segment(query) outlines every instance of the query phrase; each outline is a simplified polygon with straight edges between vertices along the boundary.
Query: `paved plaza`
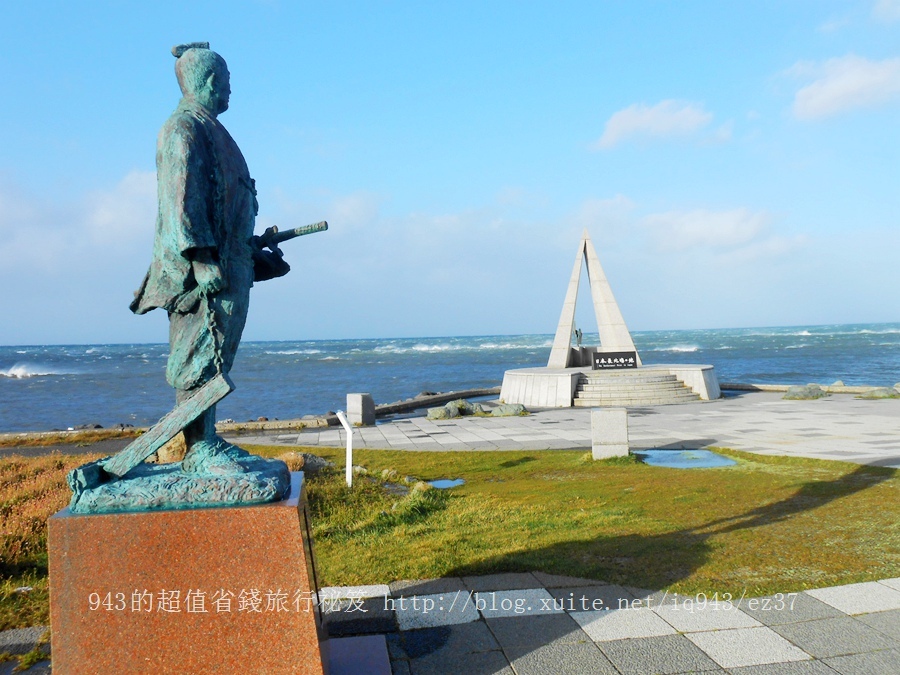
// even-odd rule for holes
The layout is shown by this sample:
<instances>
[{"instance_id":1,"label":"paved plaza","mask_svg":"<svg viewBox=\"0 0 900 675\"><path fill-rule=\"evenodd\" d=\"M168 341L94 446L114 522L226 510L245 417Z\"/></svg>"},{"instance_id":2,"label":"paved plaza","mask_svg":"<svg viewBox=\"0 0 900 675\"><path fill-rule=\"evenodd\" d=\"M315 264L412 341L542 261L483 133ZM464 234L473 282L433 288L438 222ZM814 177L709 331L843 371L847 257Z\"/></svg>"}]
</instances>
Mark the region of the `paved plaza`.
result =
<instances>
[{"instance_id":1,"label":"paved plaza","mask_svg":"<svg viewBox=\"0 0 900 675\"><path fill-rule=\"evenodd\" d=\"M730 598L727 602L673 596L669 594L535 572L393 583L381 586L323 589L326 626L332 636L369 632L384 635L394 675L457 674L561 675L566 674L732 673L736 675L841 674L889 675L900 672L900 578L761 598Z\"/></svg>"},{"instance_id":2,"label":"paved plaza","mask_svg":"<svg viewBox=\"0 0 900 675\"><path fill-rule=\"evenodd\" d=\"M756 598L736 597L712 599L704 596L687 597L581 579L534 572L396 582L392 584L321 589L319 600L326 632L334 640L365 638L380 662L332 663L331 675L541 675L727 673L735 675L894 675L900 671L900 578ZM20 655L33 647L44 628L0 632L0 650ZM50 673L48 660L25 672ZM10 675L15 661L0 664L0 675Z\"/></svg>"},{"instance_id":3,"label":"paved plaza","mask_svg":"<svg viewBox=\"0 0 900 675\"><path fill-rule=\"evenodd\" d=\"M863 400L843 394L812 401L784 401L780 392L729 392L725 398L714 401L628 409L629 441L632 449L725 447L763 454L810 457L900 468L900 400ZM354 429L353 447L422 450L498 450L591 449L590 408L537 409L525 417L490 418L469 417L431 421L422 415L381 422L376 426ZM300 432L272 432L239 436L243 443L344 447L347 433L339 426Z\"/></svg>"}]
</instances>

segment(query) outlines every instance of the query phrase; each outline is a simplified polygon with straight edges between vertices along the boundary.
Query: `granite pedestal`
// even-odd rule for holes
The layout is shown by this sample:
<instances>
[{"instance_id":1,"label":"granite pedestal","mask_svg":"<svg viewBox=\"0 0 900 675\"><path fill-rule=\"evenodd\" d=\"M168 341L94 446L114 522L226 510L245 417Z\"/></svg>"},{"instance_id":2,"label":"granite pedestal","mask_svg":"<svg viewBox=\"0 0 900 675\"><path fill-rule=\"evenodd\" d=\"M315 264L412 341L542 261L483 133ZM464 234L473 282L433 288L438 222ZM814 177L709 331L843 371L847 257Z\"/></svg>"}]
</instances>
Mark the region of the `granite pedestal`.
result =
<instances>
[{"instance_id":1,"label":"granite pedestal","mask_svg":"<svg viewBox=\"0 0 900 675\"><path fill-rule=\"evenodd\" d=\"M321 621L314 595L317 588L301 472L294 472L289 497L279 502L252 506L79 515L63 510L48 519L53 669L55 673L220 673L225 672L324 673L320 644Z\"/></svg>"}]
</instances>

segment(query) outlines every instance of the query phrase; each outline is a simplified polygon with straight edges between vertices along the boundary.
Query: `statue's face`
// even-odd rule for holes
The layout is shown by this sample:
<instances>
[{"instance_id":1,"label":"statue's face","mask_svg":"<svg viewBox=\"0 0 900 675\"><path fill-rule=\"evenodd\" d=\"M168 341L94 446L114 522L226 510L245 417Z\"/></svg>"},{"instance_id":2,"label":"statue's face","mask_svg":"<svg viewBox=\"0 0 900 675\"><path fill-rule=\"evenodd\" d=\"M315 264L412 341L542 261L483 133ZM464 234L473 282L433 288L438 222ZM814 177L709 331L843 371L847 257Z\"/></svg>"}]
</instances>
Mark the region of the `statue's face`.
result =
<instances>
[{"instance_id":1,"label":"statue's face","mask_svg":"<svg viewBox=\"0 0 900 675\"><path fill-rule=\"evenodd\" d=\"M231 90L230 87L230 73L224 64L217 74L214 80L215 97L217 106L214 108L217 114L225 112L228 108Z\"/></svg>"},{"instance_id":2,"label":"statue's face","mask_svg":"<svg viewBox=\"0 0 900 675\"><path fill-rule=\"evenodd\" d=\"M196 98L198 102L215 115L225 112L228 108L230 95L231 91L230 86L230 74L226 66L222 63L213 74L208 77L201 90L197 93Z\"/></svg>"}]
</instances>

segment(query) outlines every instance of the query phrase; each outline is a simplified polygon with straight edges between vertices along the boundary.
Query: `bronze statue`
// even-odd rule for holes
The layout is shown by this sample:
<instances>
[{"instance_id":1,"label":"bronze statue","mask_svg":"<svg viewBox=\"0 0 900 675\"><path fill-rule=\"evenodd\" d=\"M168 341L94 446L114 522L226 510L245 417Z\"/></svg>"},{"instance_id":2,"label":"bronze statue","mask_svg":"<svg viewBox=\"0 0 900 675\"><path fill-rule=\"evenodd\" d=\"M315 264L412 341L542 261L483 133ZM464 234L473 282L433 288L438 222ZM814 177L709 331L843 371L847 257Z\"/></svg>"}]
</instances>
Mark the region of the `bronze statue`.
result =
<instances>
[{"instance_id":1,"label":"bronze statue","mask_svg":"<svg viewBox=\"0 0 900 675\"><path fill-rule=\"evenodd\" d=\"M228 377L244 329L252 283L285 275L290 270L277 244L285 239L328 228L325 222L283 233L272 227L259 237L253 234L258 207L255 185L240 149L217 117L228 109L231 77L223 57L210 50L208 42L175 46L176 72L183 98L160 132L157 145L158 213L152 263L130 308L139 315L158 308L168 311L170 352L166 370L167 382L176 389L176 408L149 431L116 456L76 469L69 477L74 494L71 507L77 511L101 511L146 508L198 506L266 501L281 498L289 487L289 475L283 462L258 458L218 437L215 428L215 403L234 389ZM162 470L140 463L183 429L187 450L178 476L172 476L172 467L165 468L166 480L159 481ZM129 494L129 481L142 481L139 498Z\"/></svg>"}]
</instances>

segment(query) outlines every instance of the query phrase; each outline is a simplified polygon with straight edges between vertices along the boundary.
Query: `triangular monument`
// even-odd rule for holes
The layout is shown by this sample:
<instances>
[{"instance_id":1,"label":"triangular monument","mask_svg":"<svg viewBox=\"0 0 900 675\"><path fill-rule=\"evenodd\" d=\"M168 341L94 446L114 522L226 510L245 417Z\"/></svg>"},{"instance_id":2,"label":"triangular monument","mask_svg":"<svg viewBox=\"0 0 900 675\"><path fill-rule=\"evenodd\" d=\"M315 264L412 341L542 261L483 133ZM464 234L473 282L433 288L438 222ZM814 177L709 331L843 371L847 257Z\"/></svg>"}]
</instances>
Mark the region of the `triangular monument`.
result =
<instances>
[{"instance_id":1,"label":"triangular monument","mask_svg":"<svg viewBox=\"0 0 900 675\"><path fill-rule=\"evenodd\" d=\"M548 363L548 368L565 368L575 365L585 365L576 361L578 352L570 347L575 323L575 312L582 267L586 263L591 295L601 344L598 352L635 352L638 367L641 362L628 329L625 323L586 228L581 239Z\"/></svg>"}]
</instances>

